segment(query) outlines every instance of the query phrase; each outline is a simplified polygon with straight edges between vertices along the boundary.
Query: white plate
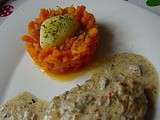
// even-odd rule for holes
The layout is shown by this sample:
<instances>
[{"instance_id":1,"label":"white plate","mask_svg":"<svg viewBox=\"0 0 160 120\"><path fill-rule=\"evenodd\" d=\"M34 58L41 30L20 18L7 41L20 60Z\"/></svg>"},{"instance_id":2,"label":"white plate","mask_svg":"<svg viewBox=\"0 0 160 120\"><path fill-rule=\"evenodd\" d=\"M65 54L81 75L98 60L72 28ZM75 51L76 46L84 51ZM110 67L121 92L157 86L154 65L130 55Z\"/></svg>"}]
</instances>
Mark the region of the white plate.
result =
<instances>
[{"instance_id":1,"label":"white plate","mask_svg":"<svg viewBox=\"0 0 160 120\"><path fill-rule=\"evenodd\" d=\"M133 52L140 54L147 57L154 65L159 73L160 73L160 24L160 17L150 12L143 9L127 3L121 0L100 0L102 1L94 0L87 0L83 1L71 0L42 0L44 1L36 0L30 0L24 4L11 15L0 27L0 100L2 101L7 99L17 94L22 91L29 91L39 97L49 100L54 96L59 94L83 82L90 77L87 75L81 76L75 80L70 82L62 83L50 79L38 70L32 63L29 57L25 54L22 43L20 40L20 36L26 32L26 26L29 20L33 19L38 13L40 8L45 7L55 8L57 6L66 6L73 5L82 4L86 5L88 10L94 14L98 22L105 27L109 28L113 33L114 37L114 51L118 51ZM157 113L156 120L160 117ZM160 112L160 108L157 112ZM102 35L105 36L105 34Z\"/></svg>"}]
</instances>

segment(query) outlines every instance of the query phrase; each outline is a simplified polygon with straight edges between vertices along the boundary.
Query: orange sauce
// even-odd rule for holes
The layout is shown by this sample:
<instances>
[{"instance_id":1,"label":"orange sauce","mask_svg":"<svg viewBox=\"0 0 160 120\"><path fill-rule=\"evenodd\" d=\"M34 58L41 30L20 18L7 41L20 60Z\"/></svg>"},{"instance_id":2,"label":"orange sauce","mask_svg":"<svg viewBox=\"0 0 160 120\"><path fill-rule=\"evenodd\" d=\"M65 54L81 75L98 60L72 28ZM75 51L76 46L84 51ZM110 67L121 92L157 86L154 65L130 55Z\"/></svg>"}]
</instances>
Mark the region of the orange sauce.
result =
<instances>
[{"instance_id":1,"label":"orange sauce","mask_svg":"<svg viewBox=\"0 0 160 120\"><path fill-rule=\"evenodd\" d=\"M97 71L103 63L104 60L100 59L101 58L96 58L96 59L91 62L91 63L77 71L66 73L60 74L52 73L48 71L42 70L42 72L48 76L50 78L54 80L63 81L61 82L66 81L70 81L75 79L81 76L86 75L90 75Z\"/></svg>"}]
</instances>

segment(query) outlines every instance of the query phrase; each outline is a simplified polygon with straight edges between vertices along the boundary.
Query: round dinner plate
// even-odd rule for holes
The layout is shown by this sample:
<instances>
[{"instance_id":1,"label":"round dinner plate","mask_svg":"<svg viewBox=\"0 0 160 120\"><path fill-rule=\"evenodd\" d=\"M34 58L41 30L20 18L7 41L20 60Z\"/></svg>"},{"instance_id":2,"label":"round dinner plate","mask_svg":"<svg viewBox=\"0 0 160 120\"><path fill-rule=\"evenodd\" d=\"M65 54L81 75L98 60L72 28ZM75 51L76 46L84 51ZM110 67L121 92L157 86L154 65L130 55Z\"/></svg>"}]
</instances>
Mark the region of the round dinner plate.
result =
<instances>
[{"instance_id":1,"label":"round dinner plate","mask_svg":"<svg viewBox=\"0 0 160 120\"><path fill-rule=\"evenodd\" d=\"M82 4L86 6L88 11L89 11L95 15L98 24L103 28L108 30L112 32L113 42L113 52L133 52L144 56L148 58L153 64L157 70L159 75L160 73L160 17L151 12L128 3L122 0L65 0L29 0L22 5L6 20L4 22L0 27L0 100L1 102L14 96L23 91L28 91L39 97L47 100L51 100L54 96L63 93L63 92L72 88L78 84L84 83L90 76L89 74L85 74L77 77L74 80L66 82L61 82L53 80L42 73L32 62L25 52L23 43L19 37L25 33L28 21L35 18L39 12L39 8L56 8L56 6L62 6L78 5ZM102 29L102 38L103 40L107 39L107 34ZM158 101L156 113L160 113L160 100ZM154 120L159 120L160 116L159 114L156 114ZM102 53L105 55L105 51Z\"/></svg>"}]
</instances>

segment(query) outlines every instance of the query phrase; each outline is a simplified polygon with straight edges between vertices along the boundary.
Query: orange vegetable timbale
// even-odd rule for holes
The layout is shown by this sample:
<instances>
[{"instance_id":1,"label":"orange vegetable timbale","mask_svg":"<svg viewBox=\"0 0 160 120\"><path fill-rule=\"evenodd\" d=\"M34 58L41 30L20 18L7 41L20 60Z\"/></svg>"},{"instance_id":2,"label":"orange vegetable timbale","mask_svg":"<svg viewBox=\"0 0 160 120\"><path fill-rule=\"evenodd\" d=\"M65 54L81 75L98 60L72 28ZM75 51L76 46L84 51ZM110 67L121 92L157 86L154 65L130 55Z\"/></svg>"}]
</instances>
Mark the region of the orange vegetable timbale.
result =
<instances>
[{"instance_id":1,"label":"orange vegetable timbale","mask_svg":"<svg viewBox=\"0 0 160 120\"><path fill-rule=\"evenodd\" d=\"M79 6L75 7L71 6L72 7L61 8L55 9L57 10L51 9L41 9L38 17L28 23L28 30L27 34L22 36L22 40L26 42L25 43L26 49L31 56L35 63L39 65L43 69L50 72L57 73L64 73L68 72L75 71L87 64L91 61L96 50L99 45L99 36L97 27L96 22L94 16L90 13L86 11L85 6ZM43 48L43 50L40 46L40 27L41 25L47 18L59 15L63 15L66 14L73 15L79 23L81 27L78 33L74 36L70 38L66 38L65 42L59 46L54 47L50 48Z\"/></svg>"}]
</instances>

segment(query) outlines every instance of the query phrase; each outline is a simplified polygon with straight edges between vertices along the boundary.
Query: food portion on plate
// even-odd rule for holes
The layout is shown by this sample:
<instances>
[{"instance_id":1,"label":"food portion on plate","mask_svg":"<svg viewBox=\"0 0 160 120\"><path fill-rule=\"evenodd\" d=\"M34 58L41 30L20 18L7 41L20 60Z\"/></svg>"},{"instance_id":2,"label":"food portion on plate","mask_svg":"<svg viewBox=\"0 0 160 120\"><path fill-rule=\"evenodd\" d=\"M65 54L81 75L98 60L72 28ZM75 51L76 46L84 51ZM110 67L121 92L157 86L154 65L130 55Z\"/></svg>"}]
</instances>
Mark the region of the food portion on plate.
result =
<instances>
[{"instance_id":1,"label":"food portion on plate","mask_svg":"<svg viewBox=\"0 0 160 120\"><path fill-rule=\"evenodd\" d=\"M69 91L67 91L61 95L54 97L52 101L48 104L43 102L39 102L41 100L31 100L32 96L29 93L29 97L26 101L23 97L17 97L22 100L15 102L17 103L11 102L17 100L15 99L9 101L5 104L0 106L0 116L5 117L4 111L8 111L6 113L11 113L13 106L15 110L24 115L24 111L28 110L27 113L34 113L38 116L41 116L41 120L103 120L144 120L146 116L148 110L152 110L155 102L156 102L157 92L158 82L157 84L158 76L156 71L150 62L145 58L139 55L134 54L130 53L120 53L112 56L106 59L105 62L96 73L93 74L91 78L82 85L78 85L74 88ZM39 120L37 117L33 120ZM34 110L29 109L34 107ZM19 107L22 109L19 112ZM11 117L16 118L16 115ZM39 105L44 106L40 108ZM37 102L33 103L33 101L37 101ZM38 105L33 105L38 103ZM23 110L24 105L25 109Z\"/></svg>"},{"instance_id":2,"label":"food portion on plate","mask_svg":"<svg viewBox=\"0 0 160 120\"><path fill-rule=\"evenodd\" d=\"M50 106L46 111L44 118L44 120L109 120L143 120L145 115L147 111L147 106L148 102L146 96L144 92L144 87L138 82L131 79L119 80L121 79L109 79L107 75L107 74L91 79L81 86L78 86L70 91L65 92L64 94L56 97L53 100L49 105Z\"/></svg>"},{"instance_id":3,"label":"food portion on plate","mask_svg":"<svg viewBox=\"0 0 160 120\"><path fill-rule=\"evenodd\" d=\"M48 102L41 100L31 94L27 92L22 92L24 93L21 93L17 96L6 102L5 104L0 106L0 120L41 120L42 116L43 118L43 113L47 106L48 106Z\"/></svg>"},{"instance_id":4,"label":"food portion on plate","mask_svg":"<svg viewBox=\"0 0 160 120\"><path fill-rule=\"evenodd\" d=\"M95 52L99 45L99 35L97 25L94 16L85 9L85 6L79 6L75 7L71 6L70 7L54 9L41 9L39 14L38 17L28 23L28 31L25 36L23 34L22 38L25 42L26 49L27 51L30 55L35 63L36 64L41 67L44 71L55 73L64 73L71 72L75 71L88 64L92 59L95 53Z\"/></svg>"},{"instance_id":5,"label":"food portion on plate","mask_svg":"<svg viewBox=\"0 0 160 120\"><path fill-rule=\"evenodd\" d=\"M53 119L62 120L98 120L108 120L106 119L113 120L144 120L146 116L147 110L154 110L154 103L156 103L158 82L158 76L152 64L146 59L142 56L130 53L120 53L122 54L117 54L105 60L105 64L103 64L101 68L94 74L90 80L86 81L83 85L79 85L71 90L66 92L63 94L54 98L50 103L45 113L45 120L55 120Z\"/></svg>"},{"instance_id":6,"label":"food portion on plate","mask_svg":"<svg viewBox=\"0 0 160 120\"><path fill-rule=\"evenodd\" d=\"M147 59L142 56L131 53L118 53L105 59L101 65L88 81L81 85L78 85L69 91L67 91L61 95L54 97L49 103L41 100L26 92L21 94L5 103L6 104L0 106L0 118L6 120L10 119L39 120L111 120L145 120L148 110L152 110L153 111L156 104L158 88L158 76L156 71L151 63ZM58 73L62 74L76 71L90 63L100 43L99 37L99 33L95 18L92 14L87 11L83 5L75 7L71 6L69 7L53 9L41 9L39 15L33 20L29 22L27 34L22 36L27 51L33 59L34 63L47 73Z\"/></svg>"}]
</instances>

